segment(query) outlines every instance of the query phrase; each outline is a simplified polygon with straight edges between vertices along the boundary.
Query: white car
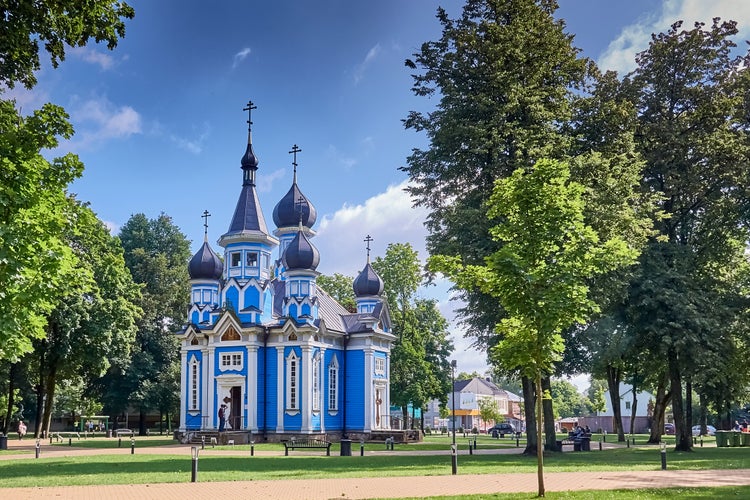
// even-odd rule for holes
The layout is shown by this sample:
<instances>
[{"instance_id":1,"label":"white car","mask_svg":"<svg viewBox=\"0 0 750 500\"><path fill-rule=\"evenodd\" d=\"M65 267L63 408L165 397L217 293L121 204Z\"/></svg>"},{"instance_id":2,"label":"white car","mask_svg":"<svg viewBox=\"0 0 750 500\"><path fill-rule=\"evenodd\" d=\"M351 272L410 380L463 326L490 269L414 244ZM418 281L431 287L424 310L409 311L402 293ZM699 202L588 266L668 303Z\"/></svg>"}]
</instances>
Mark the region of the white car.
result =
<instances>
[{"instance_id":1,"label":"white car","mask_svg":"<svg viewBox=\"0 0 750 500\"><path fill-rule=\"evenodd\" d=\"M692 435L695 436L699 436L701 432L701 427L700 425L696 425L692 427ZM707 435L711 436L715 435L716 430L714 426L708 425L707 426Z\"/></svg>"}]
</instances>

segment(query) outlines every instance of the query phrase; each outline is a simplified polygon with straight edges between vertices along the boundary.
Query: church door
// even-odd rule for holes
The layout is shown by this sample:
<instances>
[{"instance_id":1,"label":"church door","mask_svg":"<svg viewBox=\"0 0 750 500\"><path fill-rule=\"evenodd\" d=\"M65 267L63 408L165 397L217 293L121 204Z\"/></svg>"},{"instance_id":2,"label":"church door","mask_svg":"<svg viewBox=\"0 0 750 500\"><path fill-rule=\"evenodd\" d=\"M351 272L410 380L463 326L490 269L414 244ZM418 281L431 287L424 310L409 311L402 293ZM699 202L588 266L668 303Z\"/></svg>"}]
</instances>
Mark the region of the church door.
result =
<instances>
[{"instance_id":1,"label":"church door","mask_svg":"<svg viewBox=\"0 0 750 500\"><path fill-rule=\"evenodd\" d=\"M230 391L231 403L231 428L236 430L242 428L242 407L241 386L233 386Z\"/></svg>"}]
</instances>

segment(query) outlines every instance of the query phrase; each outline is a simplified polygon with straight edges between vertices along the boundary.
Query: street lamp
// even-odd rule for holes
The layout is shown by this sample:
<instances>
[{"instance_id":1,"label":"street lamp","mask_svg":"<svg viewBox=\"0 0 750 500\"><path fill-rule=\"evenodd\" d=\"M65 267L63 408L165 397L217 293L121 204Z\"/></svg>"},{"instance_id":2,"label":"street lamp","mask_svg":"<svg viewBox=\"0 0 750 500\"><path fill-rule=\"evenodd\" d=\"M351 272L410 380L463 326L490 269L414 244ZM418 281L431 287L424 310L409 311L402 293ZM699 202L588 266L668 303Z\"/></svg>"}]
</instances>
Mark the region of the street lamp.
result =
<instances>
[{"instance_id":1,"label":"street lamp","mask_svg":"<svg viewBox=\"0 0 750 500\"><path fill-rule=\"evenodd\" d=\"M198 468L198 459L200 448L197 446L192 446L191 449L192 463L192 467L191 482L197 482Z\"/></svg>"},{"instance_id":2,"label":"street lamp","mask_svg":"<svg viewBox=\"0 0 750 500\"><path fill-rule=\"evenodd\" d=\"M457 364L455 359L451 361L451 380L452 384L451 389L452 393L451 397L452 407L452 445L451 449L452 465L452 474L457 475L457 457L456 436L455 413L455 398L456 394L455 389L455 371Z\"/></svg>"}]
</instances>

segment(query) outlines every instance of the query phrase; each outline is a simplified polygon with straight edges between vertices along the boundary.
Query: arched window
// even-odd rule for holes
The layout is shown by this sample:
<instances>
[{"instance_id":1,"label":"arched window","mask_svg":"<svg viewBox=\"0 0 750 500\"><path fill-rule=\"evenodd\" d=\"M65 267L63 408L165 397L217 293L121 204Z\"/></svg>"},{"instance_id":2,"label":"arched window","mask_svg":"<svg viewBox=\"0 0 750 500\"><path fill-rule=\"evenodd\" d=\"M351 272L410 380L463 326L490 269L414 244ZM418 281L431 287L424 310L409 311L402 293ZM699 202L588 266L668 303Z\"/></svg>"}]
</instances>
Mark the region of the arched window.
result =
<instances>
[{"instance_id":1,"label":"arched window","mask_svg":"<svg viewBox=\"0 0 750 500\"><path fill-rule=\"evenodd\" d=\"M199 363L194 355L190 363L190 402L189 409L196 412L199 408L199 399L198 395L199 391Z\"/></svg>"},{"instance_id":2,"label":"arched window","mask_svg":"<svg viewBox=\"0 0 750 500\"><path fill-rule=\"evenodd\" d=\"M300 361L293 349L286 359L286 411L292 413L297 413L299 410L299 379Z\"/></svg>"},{"instance_id":3,"label":"arched window","mask_svg":"<svg viewBox=\"0 0 750 500\"><path fill-rule=\"evenodd\" d=\"M314 355L313 359L312 390L312 410L316 412L320 410L320 369L321 357L319 352Z\"/></svg>"},{"instance_id":4,"label":"arched window","mask_svg":"<svg viewBox=\"0 0 750 500\"><path fill-rule=\"evenodd\" d=\"M338 373L339 367L336 355L334 354L328 367L328 410L332 412L338 410L338 389L339 385L338 378Z\"/></svg>"}]
</instances>

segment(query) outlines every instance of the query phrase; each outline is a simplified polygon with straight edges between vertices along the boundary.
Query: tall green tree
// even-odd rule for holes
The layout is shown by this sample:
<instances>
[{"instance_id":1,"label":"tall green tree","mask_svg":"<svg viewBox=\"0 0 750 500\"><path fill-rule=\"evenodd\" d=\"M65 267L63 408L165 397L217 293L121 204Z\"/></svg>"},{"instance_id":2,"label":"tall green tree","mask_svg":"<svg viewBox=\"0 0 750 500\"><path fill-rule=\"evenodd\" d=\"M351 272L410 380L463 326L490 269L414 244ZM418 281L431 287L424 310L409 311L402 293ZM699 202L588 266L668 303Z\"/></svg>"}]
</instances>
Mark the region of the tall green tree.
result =
<instances>
[{"instance_id":1,"label":"tall green tree","mask_svg":"<svg viewBox=\"0 0 750 500\"><path fill-rule=\"evenodd\" d=\"M156 219L149 219L143 214L135 214L121 227L120 236L125 253L125 262L135 282L141 284L141 300L139 305L144 312L137 324L137 332L130 362L127 366L114 366L98 385L107 411L114 416L128 410L128 405L140 410L140 434L144 435L146 431L146 412L175 410L174 397L169 395L179 393L179 369L174 368L179 362L178 355L179 345L173 334L185 321L185 301L189 294L189 280L187 265L191 255L188 240L167 214L160 214Z\"/></svg>"},{"instance_id":2,"label":"tall green tree","mask_svg":"<svg viewBox=\"0 0 750 500\"><path fill-rule=\"evenodd\" d=\"M641 332L646 332L665 356L677 436L676 450L691 450L691 382L705 364L716 358L706 355L728 318L737 317L730 309L742 296L727 297L717 285L729 271L723 264L743 257L744 243L748 240L750 168L750 138L748 134L748 93L750 74L747 69L750 56L733 57L736 23L716 18L710 27L698 22L692 29L684 29L679 21L666 32L653 36L649 48L637 57L638 68L625 80L637 110L638 148L646 163L642 184L643 190L659 194L665 217L657 221L658 237L651 243L642 257L641 274L633 283L630 302L633 321Z\"/></svg>"},{"instance_id":3,"label":"tall green tree","mask_svg":"<svg viewBox=\"0 0 750 500\"><path fill-rule=\"evenodd\" d=\"M316 280L317 286L333 297L335 299L350 312L356 312L356 300L353 289L353 278L336 272L333 276L321 275Z\"/></svg>"},{"instance_id":4,"label":"tall green tree","mask_svg":"<svg viewBox=\"0 0 750 500\"><path fill-rule=\"evenodd\" d=\"M483 265L484 259L498 249L499 243L493 240L489 231L493 223L486 215L495 179L507 177L518 168L529 168L540 158L567 158L572 143L564 126L572 115L571 98L584 82L588 61L579 57L563 22L554 18L558 3L553 0L467 0L459 19L450 19L445 10L438 8L437 17L442 27L441 39L423 43L420 49L405 65L414 70L412 91L418 96L439 98L435 110L427 112L412 111L404 121L405 128L427 135L429 148L413 150L402 170L408 173L412 181L409 191L417 205L429 209L427 246L430 254L460 256L468 264ZM495 327L506 314L492 298L473 283L456 289L465 305L457 312L475 346L487 350L499 340ZM533 383L522 376L524 398L529 402L534 399ZM534 429L532 405L525 406L528 428ZM527 452L534 453L536 436L532 431L528 436ZM554 426L546 428L554 440Z\"/></svg>"},{"instance_id":5,"label":"tall green tree","mask_svg":"<svg viewBox=\"0 0 750 500\"><path fill-rule=\"evenodd\" d=\"M57 67L60 61L65 60L65 45L72 47L84 46L92 39L97 42L106 42L108 49L114 49L118 41L125 33L125 19L132 19L135 11L125 2L109 0L94 0L83 2L72 0L37 0L33 2L4 2L0 7L0 84L12 89L18 82L31 89L37 81L34 73L40 69L40 42L44 43L44 48L50 57L53 67Z\"/></svg>"},{"instance_id":6,"label":"tall green tree","mask_svg":"<svg viewBox=\"0 0 750 500\"><path fill-rule=\"evenodd\" d=\"M44 337L47 316L66 292L68 278L75 274L73 252L64 239L71 215L70 207L66 200L65 189L70 182L81 175L83 167L77 156L70 154L48 162L39 152L43 149L57 147L59 137L68 138L74 133L67 116L62 108L48 104L27 117L20 116L12 101L0 101L0 288L0 317L4 326L0 331L0 359L16 360L22 354L32 349L31 340Z\"/></svg>"},{"instance_id":7,"label":"tall green tree","mask_svg":"<svg viewBox=\"0 0 750 500\"><path fill-rule=\"evenodd\" d=\"M486 266L466 265L457 258L448 256L431 256L430 263L432 269L446 274L460 286L475 282L497 299L508 315L498 323L497 328L501 339L492 351L496 363L521 370L524 376L534 380L537 394L552 397L543 391L542 378L553 371L554 363L560 360L565 345L561 332L575 324L584 324L599 307L589 296L588 280L593 276L633 263L637 256L637 250L630 248L622 236L614 235L602 241L593 229L584 223L583 186L570 180L570 171L566 164L549 160L540 160L531 170L518 169L510 178L497 180L488 215L499 222L490 232L503 246L486 259ZM539 497L544 495L542 440L537 440ZM538 436L542 433L542 398L536 397L536 419Z\"/></svg>"},{"instance_id":8,"label":"tall green tree","mask_svg":"<svg viewBox=\"0 0 750 500\"><path fill-rule=\"evenodd\" d=\"M439 399L443 405L447 403L447 395L450 391L450 366L449 357L453 350L447 330L448 324L437 308L436 301L417 298L416 293L422 281L421 268L417 252L407 243L403 244L388 244L385 257L377 259L371 264L385 284L384 293L388 301L394 324L394 330L398 337L391 351L391 398L393 403L402 407L405 419L409 404L414 408L424 408L431 399Z\"/></svg>"},{"instance_id":9,"label":"tall green tree","mask_svg":"<svg viewBox=\"0 0 750 500\"><path fill-rule=\"evenodd\" d=\"M135 323L141 312L137 304L140 298L139 290L126 267L119 239L110 235L109 231L89 207L71 198L69 202L74 213L74 224L70 228L67 241L76 258L76 275L67 288L67 293L47 319L47 336L35 342L34 354L38 359L39 374L37 408L42 428L37 427L37 436L42 429L49 432L55 403L56 389L61 382L81 382L85 388L105 373L112 363L128 358L135 335Z\"/></svg>"},{"instance_id":10,"label":"tall green tree","mask_svg":"<svg viewBox=\"0 0 750 500\"><path fill-rule=\"evenodd\" d=\"M555 414L557 418L576 417L585 416L587 409L584 397L578 391L575 385L565 380L553 380L551 383L551 396L554 403Z\"/></svg>"}]
</instances>

